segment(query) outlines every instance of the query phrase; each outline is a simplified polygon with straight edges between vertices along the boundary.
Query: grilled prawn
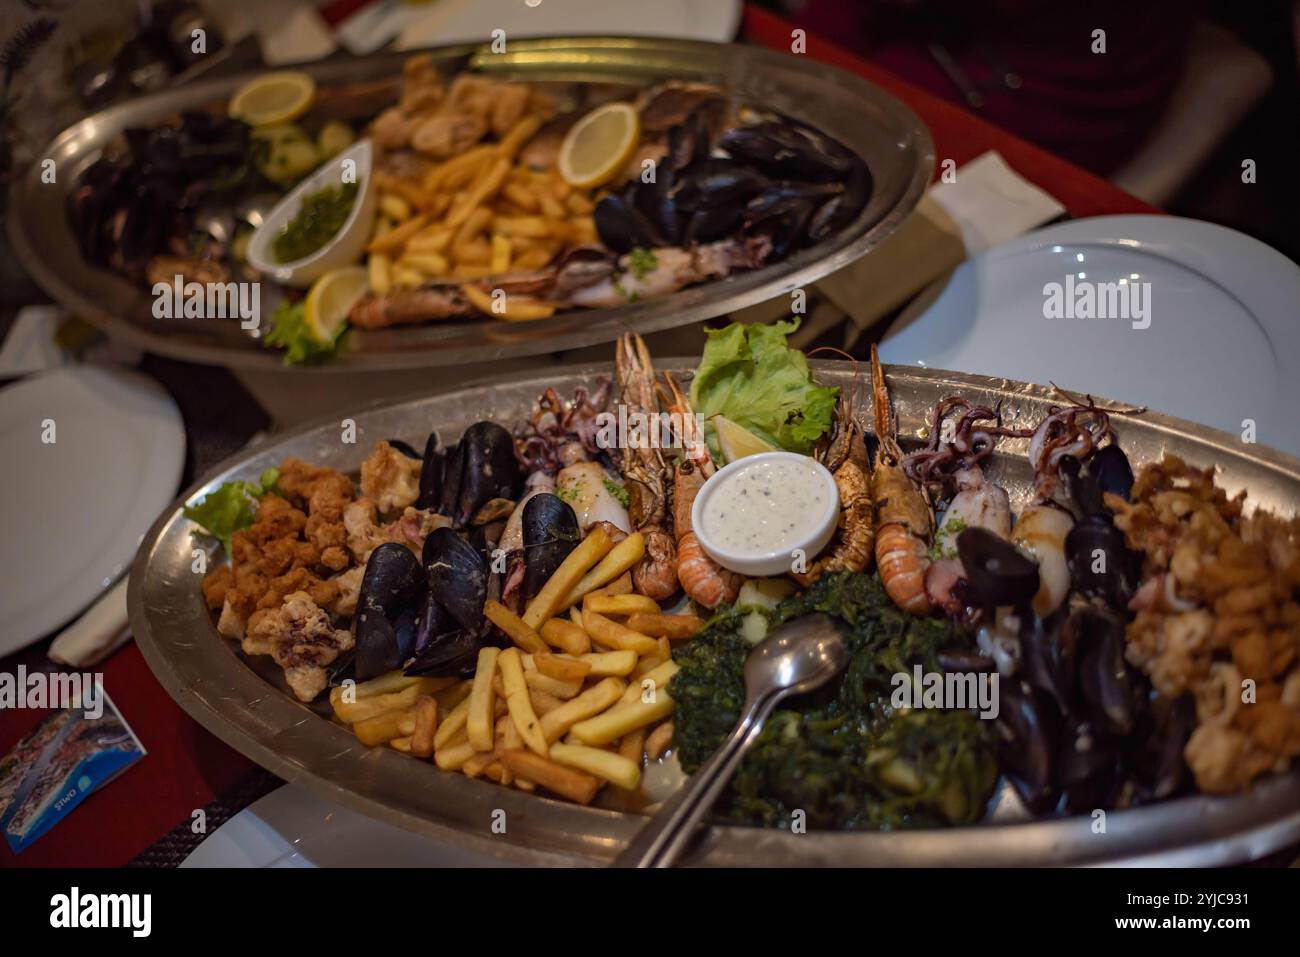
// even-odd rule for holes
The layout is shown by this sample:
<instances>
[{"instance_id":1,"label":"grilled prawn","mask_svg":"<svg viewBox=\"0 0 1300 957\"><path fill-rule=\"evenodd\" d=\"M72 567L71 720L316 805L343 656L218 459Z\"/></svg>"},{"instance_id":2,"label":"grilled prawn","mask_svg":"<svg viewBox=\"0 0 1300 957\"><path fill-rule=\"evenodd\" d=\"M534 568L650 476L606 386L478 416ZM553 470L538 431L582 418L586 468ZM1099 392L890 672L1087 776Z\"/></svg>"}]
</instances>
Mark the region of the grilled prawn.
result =
<instances>
[{"instance_id":1,"label":"grilled prawn","mask_svg":"<svg viewBox=\"0 0 1300 957\"><path fill-rule=\"evenodd\" d=\"M933 525L930 507L922 491L908 476L903 467L903 453L897 441L895 423L890 411L889 395L875 345L871 353L874 423L880 443L870 485L875 531L875 555L882 582L887 593L899 608L915 615L929 614L932 606L925 588L925 576L930 563L928 552Z\"/></svg>"},{"instance_id":2,"label":"grilled prawn","mask_svg":"<svg viewBox=\"0 0 1300 957\"><path fill-rule=\"evenodd\" d=\"M677 543L677 577L684 591L696 603L711 609L721 604L733 602L738 596L742 578L717 564L705 553L692 528L691 511L696 495L714 469L703 434L691 409L689 401L672 375L665 372L667 388L663 401L680 425L683 454L674 474L673 499L674 532Z\"/></svg>"}]
</instances>

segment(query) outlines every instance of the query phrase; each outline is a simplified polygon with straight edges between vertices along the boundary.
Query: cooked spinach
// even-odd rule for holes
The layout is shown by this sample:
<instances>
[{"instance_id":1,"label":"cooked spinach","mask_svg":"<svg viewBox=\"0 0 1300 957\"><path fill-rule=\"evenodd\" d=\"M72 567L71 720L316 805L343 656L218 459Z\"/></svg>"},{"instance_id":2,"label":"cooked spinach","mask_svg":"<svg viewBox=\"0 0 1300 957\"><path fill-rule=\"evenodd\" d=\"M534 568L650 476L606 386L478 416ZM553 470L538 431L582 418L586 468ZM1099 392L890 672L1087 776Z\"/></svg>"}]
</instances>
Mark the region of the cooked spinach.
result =
<instances>
[{"instance_id":1,"label":"cooked spinach","mask_svg":"<svg viewBox=\"0 0 1300 957\"><path fill-rule=\"evenodd\" d=\"M826 575L806 592L780 603L770 617L772 626L820 610L847 622L850 662L840 679L810 694L790 699L772 716L717 807L724 820L745 824L790 828L796 811L803 811L809 828L887 829L971 822L981 817L996 780L994 724L967 710L894 710L890 705L893 676L920 663L926 671L942 671L936 655L939 649L967 644L966 639L941 620L912 618L896 609L874 576L843 572ZM712 618L701 633L673 653L680 667L668 689L676 702L674 743L684 770L694 772L733 728L744 702L743 663L752 646L740 633L745 614L726 608Z\"/></svg>"}]
</instances>

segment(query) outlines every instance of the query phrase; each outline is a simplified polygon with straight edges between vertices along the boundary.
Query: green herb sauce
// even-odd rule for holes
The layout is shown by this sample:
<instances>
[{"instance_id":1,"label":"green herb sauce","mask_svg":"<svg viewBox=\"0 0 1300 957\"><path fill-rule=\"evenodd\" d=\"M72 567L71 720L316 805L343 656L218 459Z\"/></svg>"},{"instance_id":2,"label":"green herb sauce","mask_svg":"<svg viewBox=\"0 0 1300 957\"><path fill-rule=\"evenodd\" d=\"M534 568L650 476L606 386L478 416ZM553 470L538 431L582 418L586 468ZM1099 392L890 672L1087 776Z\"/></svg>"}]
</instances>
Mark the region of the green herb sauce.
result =
<instances>
[{"instance_id":1,"label":"green herb sauce","mask_svg":"<svg viewBox=\"0 0 1300 957\"><path fill-rule=\"evenodd\" d=\"M275 238L272 245L272 252L276 261L282 263L295 261L316 252L335 236L347 221L359 191L359 183L347 183L336 186L330 186L305 196L298 213Z\"/></svg>"}]
</instances>

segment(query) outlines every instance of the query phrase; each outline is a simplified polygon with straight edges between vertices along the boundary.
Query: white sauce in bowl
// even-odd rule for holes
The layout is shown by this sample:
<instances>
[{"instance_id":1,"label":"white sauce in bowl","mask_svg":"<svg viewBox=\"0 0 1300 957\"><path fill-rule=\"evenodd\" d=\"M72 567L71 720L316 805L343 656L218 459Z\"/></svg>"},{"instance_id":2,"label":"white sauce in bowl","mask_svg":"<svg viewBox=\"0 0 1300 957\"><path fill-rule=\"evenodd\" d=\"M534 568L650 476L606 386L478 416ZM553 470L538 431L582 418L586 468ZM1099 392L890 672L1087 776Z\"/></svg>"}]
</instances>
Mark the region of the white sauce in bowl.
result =
<instances>
[{"instance_id":1,"label":"white sauce in bowl","mask_svg":"<svg viewBox=\"0 0 1300 957\"><path fill-rule=\"evenodd\" d=\"M703 532L714 545L728 552L741 555L757 555L785 551L805 542L823 520L828 508L828 490L812 459L804 457L763 457L755 457L754 463L729 474L720 474L710 481L719 481L718 487L711 489L703 510Z\"/></svg>"}]
</instances>

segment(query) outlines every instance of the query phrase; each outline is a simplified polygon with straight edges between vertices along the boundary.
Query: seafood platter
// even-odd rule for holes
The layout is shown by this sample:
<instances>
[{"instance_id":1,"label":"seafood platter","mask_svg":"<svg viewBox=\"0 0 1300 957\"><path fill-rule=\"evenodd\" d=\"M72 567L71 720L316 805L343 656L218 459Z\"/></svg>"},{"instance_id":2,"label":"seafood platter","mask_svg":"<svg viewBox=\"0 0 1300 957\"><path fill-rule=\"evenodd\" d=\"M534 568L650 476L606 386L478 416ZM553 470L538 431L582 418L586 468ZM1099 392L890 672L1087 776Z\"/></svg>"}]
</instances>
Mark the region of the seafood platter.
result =
<instances>
[{"instance_id":1,"label":"seafood platter","mask_svg":"<svg viewBox=\"0 0 1300 957\"><path fill-rule=\"evenodd\" d=\"M929 135L911 110L869 83L820 63L753 48L676 41L596 39L512 41L506 53L472 45L362 58L197 83L114 107L65 130L46 148L59 176L48 184L37 167L14 187L8 229L23 264L51 295L78 313L150 351L239 368L412 368L551 352L708 319L789 292L850 263L883 241L916 205L935 161Z\"/></svg>"},{"instance_id":2,"label":"seafood platter","mask_svg":"<svg viewBox=\"0 0 1300 957\"><path fill-rule=\"evenodd\" d=\"M728 784L686 863L831 865L1225 864L1256 858L1300 838L1300 519L1300 461L1164 415L1033 385L958 373L809 358L787 344L794 321L712 329L700 357L655 358L634 332L616 342L613 363L497 382L357 412L354 436L341 438L337 419L304 428L228 462L163 515L143 541L130 578L130 622L147 660L169 693L208 729L273 772L391 824L529 864L612 860L657 806L720 745L741 712L747 653L776 626L818 612L841 621L849 664L828 686L781 702ZM508 814L507 834L492 833L491 808Z\"/></svg>"}]
</instances>

